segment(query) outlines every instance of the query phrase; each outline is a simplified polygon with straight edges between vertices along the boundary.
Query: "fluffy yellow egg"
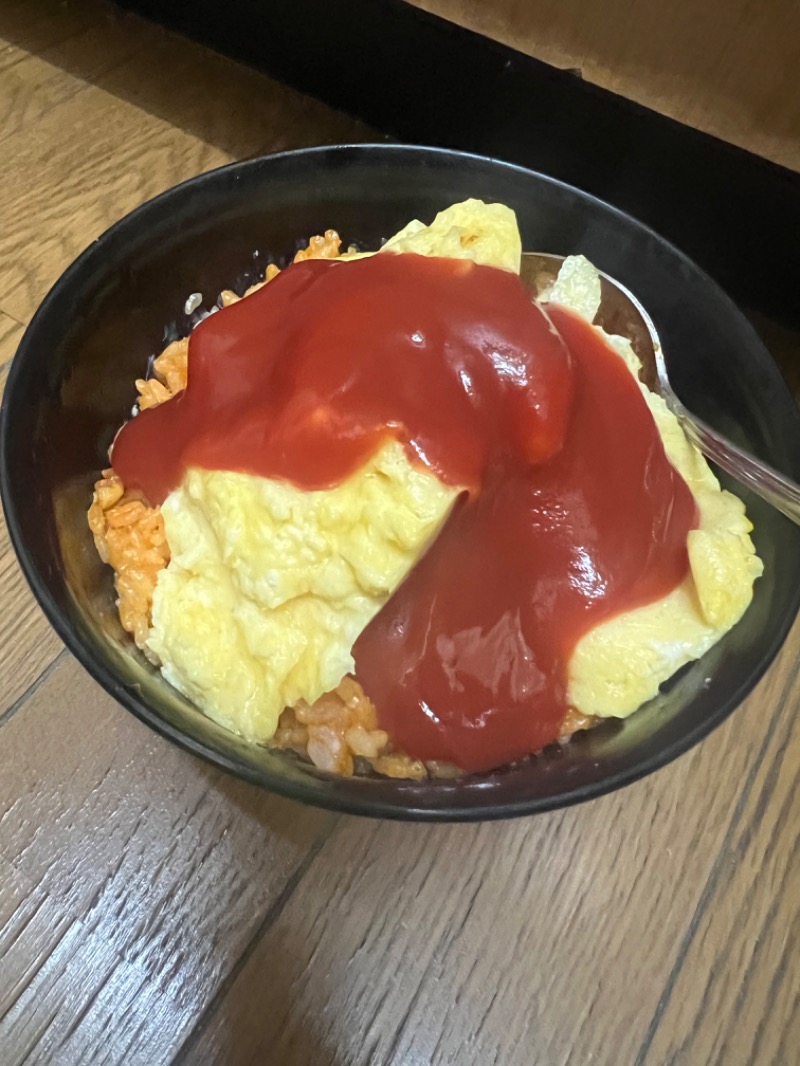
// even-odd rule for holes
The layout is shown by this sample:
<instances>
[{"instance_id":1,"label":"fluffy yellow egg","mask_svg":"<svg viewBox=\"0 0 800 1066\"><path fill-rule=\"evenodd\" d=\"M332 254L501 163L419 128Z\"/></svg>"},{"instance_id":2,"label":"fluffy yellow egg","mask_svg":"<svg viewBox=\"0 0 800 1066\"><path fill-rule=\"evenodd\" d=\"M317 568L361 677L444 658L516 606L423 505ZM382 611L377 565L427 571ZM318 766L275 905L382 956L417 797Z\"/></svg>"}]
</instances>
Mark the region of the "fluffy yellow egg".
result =
<instances>
[{"instance_id":1,"label":"fluffy yellow egg","mask_svg":"<svg viewBox=\"0 0 800 1066\"><path fill-rule=\"evenodd\" d=\"M441 528L458 492L409 462L400 444L388 444L350 480L326 492L304 492L290 485L234 473L190 470L180 488L169 496L162 509L172 559L157 581L148 646L160 659L164 675L212 718L249 739L269 740L284 707L315 700L353 670L351 648L358 635L403 580ZM621 614L584 635L569 662L569 701L578 711L591 716L627 716L657 693L658 687L686 662L702 655L739 619L751 600L753 583L763 570L749 535L751 528L740 500L721 489L701 454L690 444L662 400L642 387L668 456L694 493L700 515L700 527L688 535L690 572L681 586L656 603ZM461 258L518 272L522 245L514 214L508 207L469 200L441 212L429 227L414 220L381 250ZM549 297L593 322L601 299L597 270L582 257L568 258ZM640 367L628 341L608 338L635 377Z\"/></svg>"},{"instance_id":2,"label":"fluffy yellow egg","mask_svg":"<svg viewBox=\"0 0 800 1066\"><path fill-rule=\"evenodd\" d=\"M447 517L458 490L440 483L434 475L410 464L401 445L388 444L348 482L328 491L306 492L284 483L233 473L192 470L161 507L172 560L156 581L148 648L160 660L164 676L214 720L249 739L267 740L274 734L281 711L304 700L310 703L336 686L353 667L351 648L357 637L416 563ZM459 258L518 272L522 245L514 213L505 205L469 200L440 212L429 227L415 220L384 245L383 252L410 252Z\"/></svg>"},{"instance_id":3,"label":"fluffy yellow egg","mask_svg":"<svg viewBox=\"0 0 800 1066\"><path fill-rule=\"evenodd\" d=\"M678 421L661 398L639 383L662 440L668 458L685 480L697 503L700 519L699 528L689 532L687 544L691 570L682 584L662 599L632 611L625 612L589 631L578 644L569 663L568 701L583 714L600 717L626 717L658 693L659 686L685 664L703 655L739 620L752 599L753 583L764 569L749 535L752 529L741 500L721 488L702 454L686 438ZM567 258L548 299L569 307L592 323L600 305L600 280L596 269L582 256ZM637 380L640 365L627 338L604 335Z\"/></svg>"},{"instance_id":4,"label":"fluffy yellow egg","mask_svg":"<svg viewBox=\"0 0 800 1066\"><path fill-rule=\"evenodd\" d=\"M451 206L439 213L429 226L415 219L385 243L380 252L413 253L424 255L468 260L519 274L521 261L521 240L515 213L502 203L489 204L473 198Z\"/></svg>"},{"instance_id":5,"label":"fluffy yellow egg","mask_svg":"<svg viewBox=\"0 0 800 1066\"><path fill-rule=\"evenodd\" d=\"M192 469L161 507L172 559L157 581L148 646L160 659L164 676L216 721L252 740L266 740L273 736L281 710L302 700L311 702L334 687L354 668L350 650L357 636L390 596L440 529L458 492L409 462L401 445L388 443L355 475L332 490L305 492L287 483L237 473Z\"/></svg>"}]
</instances>

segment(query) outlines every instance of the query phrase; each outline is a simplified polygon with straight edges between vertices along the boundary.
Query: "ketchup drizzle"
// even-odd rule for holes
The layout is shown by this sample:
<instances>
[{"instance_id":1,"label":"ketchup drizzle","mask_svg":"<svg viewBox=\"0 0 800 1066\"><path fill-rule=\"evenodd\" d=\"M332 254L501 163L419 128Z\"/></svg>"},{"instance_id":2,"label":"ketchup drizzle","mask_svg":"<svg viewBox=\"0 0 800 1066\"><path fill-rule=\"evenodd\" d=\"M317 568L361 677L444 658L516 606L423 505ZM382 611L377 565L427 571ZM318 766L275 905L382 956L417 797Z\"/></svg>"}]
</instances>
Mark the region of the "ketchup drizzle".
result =
<instances>
[{"instance_id":1,"label":"ketchup drizzle","mask_svg":"<svg viewBox=\"0 0 800 1066\"><path fill-rule=\"evenodd\" d=\"M667 595L688 573L686 536L697 520L695 501L666 457L658 431L636 383L619 357L590 325L562 307L534 305L516 275L465 261L388 253L347 263L315 259L295 264L251 296L205 319L190 336L188 387L167 404L142 412L120 429L111 459L124 484L160 505L192 465L287 480L305 490L330 488L355 473L388 438L400 440L412 461L428 467L444 482L464 489L437 540L354 644L356 672L396 747L418 758L448 760L471 772L489 769L538 750L557 737L566 711L567 662L579 638L604 619Z\"/></svg>"}]
</instances>

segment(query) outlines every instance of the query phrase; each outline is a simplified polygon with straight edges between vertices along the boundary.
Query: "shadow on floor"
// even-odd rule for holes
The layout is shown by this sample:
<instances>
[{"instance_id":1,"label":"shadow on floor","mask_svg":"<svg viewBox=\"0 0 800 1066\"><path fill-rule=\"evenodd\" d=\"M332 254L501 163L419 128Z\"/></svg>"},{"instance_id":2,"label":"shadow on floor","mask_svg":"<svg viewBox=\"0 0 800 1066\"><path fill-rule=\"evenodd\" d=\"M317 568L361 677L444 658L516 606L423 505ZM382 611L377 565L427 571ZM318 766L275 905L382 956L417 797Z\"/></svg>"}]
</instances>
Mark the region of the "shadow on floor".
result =
<instances>
[{"instance_id":1,"label":"shadow on floor","mask_svg":"<svg viewBox=\"0 0 800 1066\"><path fill-rule=\"evenodd\" d=\"M0 7L0 37L14 46L6 62L20 64L20 91L30 93L31 107L17 111L37 112L37 98L48 93L47 66L71 75L68 84L60 77L55 104L92 84L239 159L262 152L310 145L383 139L362 123L284 85L100 0L87 0L69 5L52 2L35 6L17 1ZM42 69L29 79L24 77L25 52L37 58Z\"/></svg>"}]
</instances>

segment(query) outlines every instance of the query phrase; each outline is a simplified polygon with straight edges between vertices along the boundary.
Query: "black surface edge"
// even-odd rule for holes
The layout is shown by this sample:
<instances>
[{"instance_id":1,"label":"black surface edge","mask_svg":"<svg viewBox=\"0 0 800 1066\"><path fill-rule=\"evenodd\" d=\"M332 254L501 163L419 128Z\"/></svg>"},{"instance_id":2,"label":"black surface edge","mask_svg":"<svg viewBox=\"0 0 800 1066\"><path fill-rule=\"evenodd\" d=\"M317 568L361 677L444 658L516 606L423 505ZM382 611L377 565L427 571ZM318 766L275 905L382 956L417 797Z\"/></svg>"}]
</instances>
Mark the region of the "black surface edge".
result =
<instances>
[{"instance_id":1,"label":"black surface edge","mask_svg":"<svg viewBox=\"0 0 800 1066\"><path fill-rule=\"evenodd\" d=\"M326 0L233 0L222 6L212 0L116 0L117 5L145 16L277 78L400 139L483 153L536 169L585 190L629 212L680 247L721 284L734 299L789 326L800 327L800 261L796 244L800 229L800 174L709 136L491 40L410 6L402 0L349 0L335 5Z\"/></svg>"}]
</instances>

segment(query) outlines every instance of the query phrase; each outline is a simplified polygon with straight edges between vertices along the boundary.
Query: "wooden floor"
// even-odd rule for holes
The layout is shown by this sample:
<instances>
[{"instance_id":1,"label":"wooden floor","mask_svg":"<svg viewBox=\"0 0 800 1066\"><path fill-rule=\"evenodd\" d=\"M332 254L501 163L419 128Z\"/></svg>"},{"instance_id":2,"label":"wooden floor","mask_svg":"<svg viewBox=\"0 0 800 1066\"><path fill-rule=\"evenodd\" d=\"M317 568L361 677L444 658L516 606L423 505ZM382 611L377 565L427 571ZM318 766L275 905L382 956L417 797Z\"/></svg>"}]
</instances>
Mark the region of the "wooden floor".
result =
<instances>
[{"instance_id":1,"label":"wooden floor","mask_svg":"<svg viewBox=\"0 0 800 1066\"><path fill-rule=\"evenodd\" d=\"M788 1064L800 1062L800 728L799 627L758 690L726 725L693 752L641 783L585 806L513 823L450 827L383 824L308 810L222 775L157 737L107 697L61 647L31 599L0 525L0 1064L224 1064L435 1066L614 1066ZM375 137L349 118L134 19L112 16L97 4L0 0L0 366L8 365L24 327L48 287L81 249L127 210L178 180L229 160L276 148ZM776 331L770 337L790 355L794 341Z\"/></svg>"}]
</instances>

